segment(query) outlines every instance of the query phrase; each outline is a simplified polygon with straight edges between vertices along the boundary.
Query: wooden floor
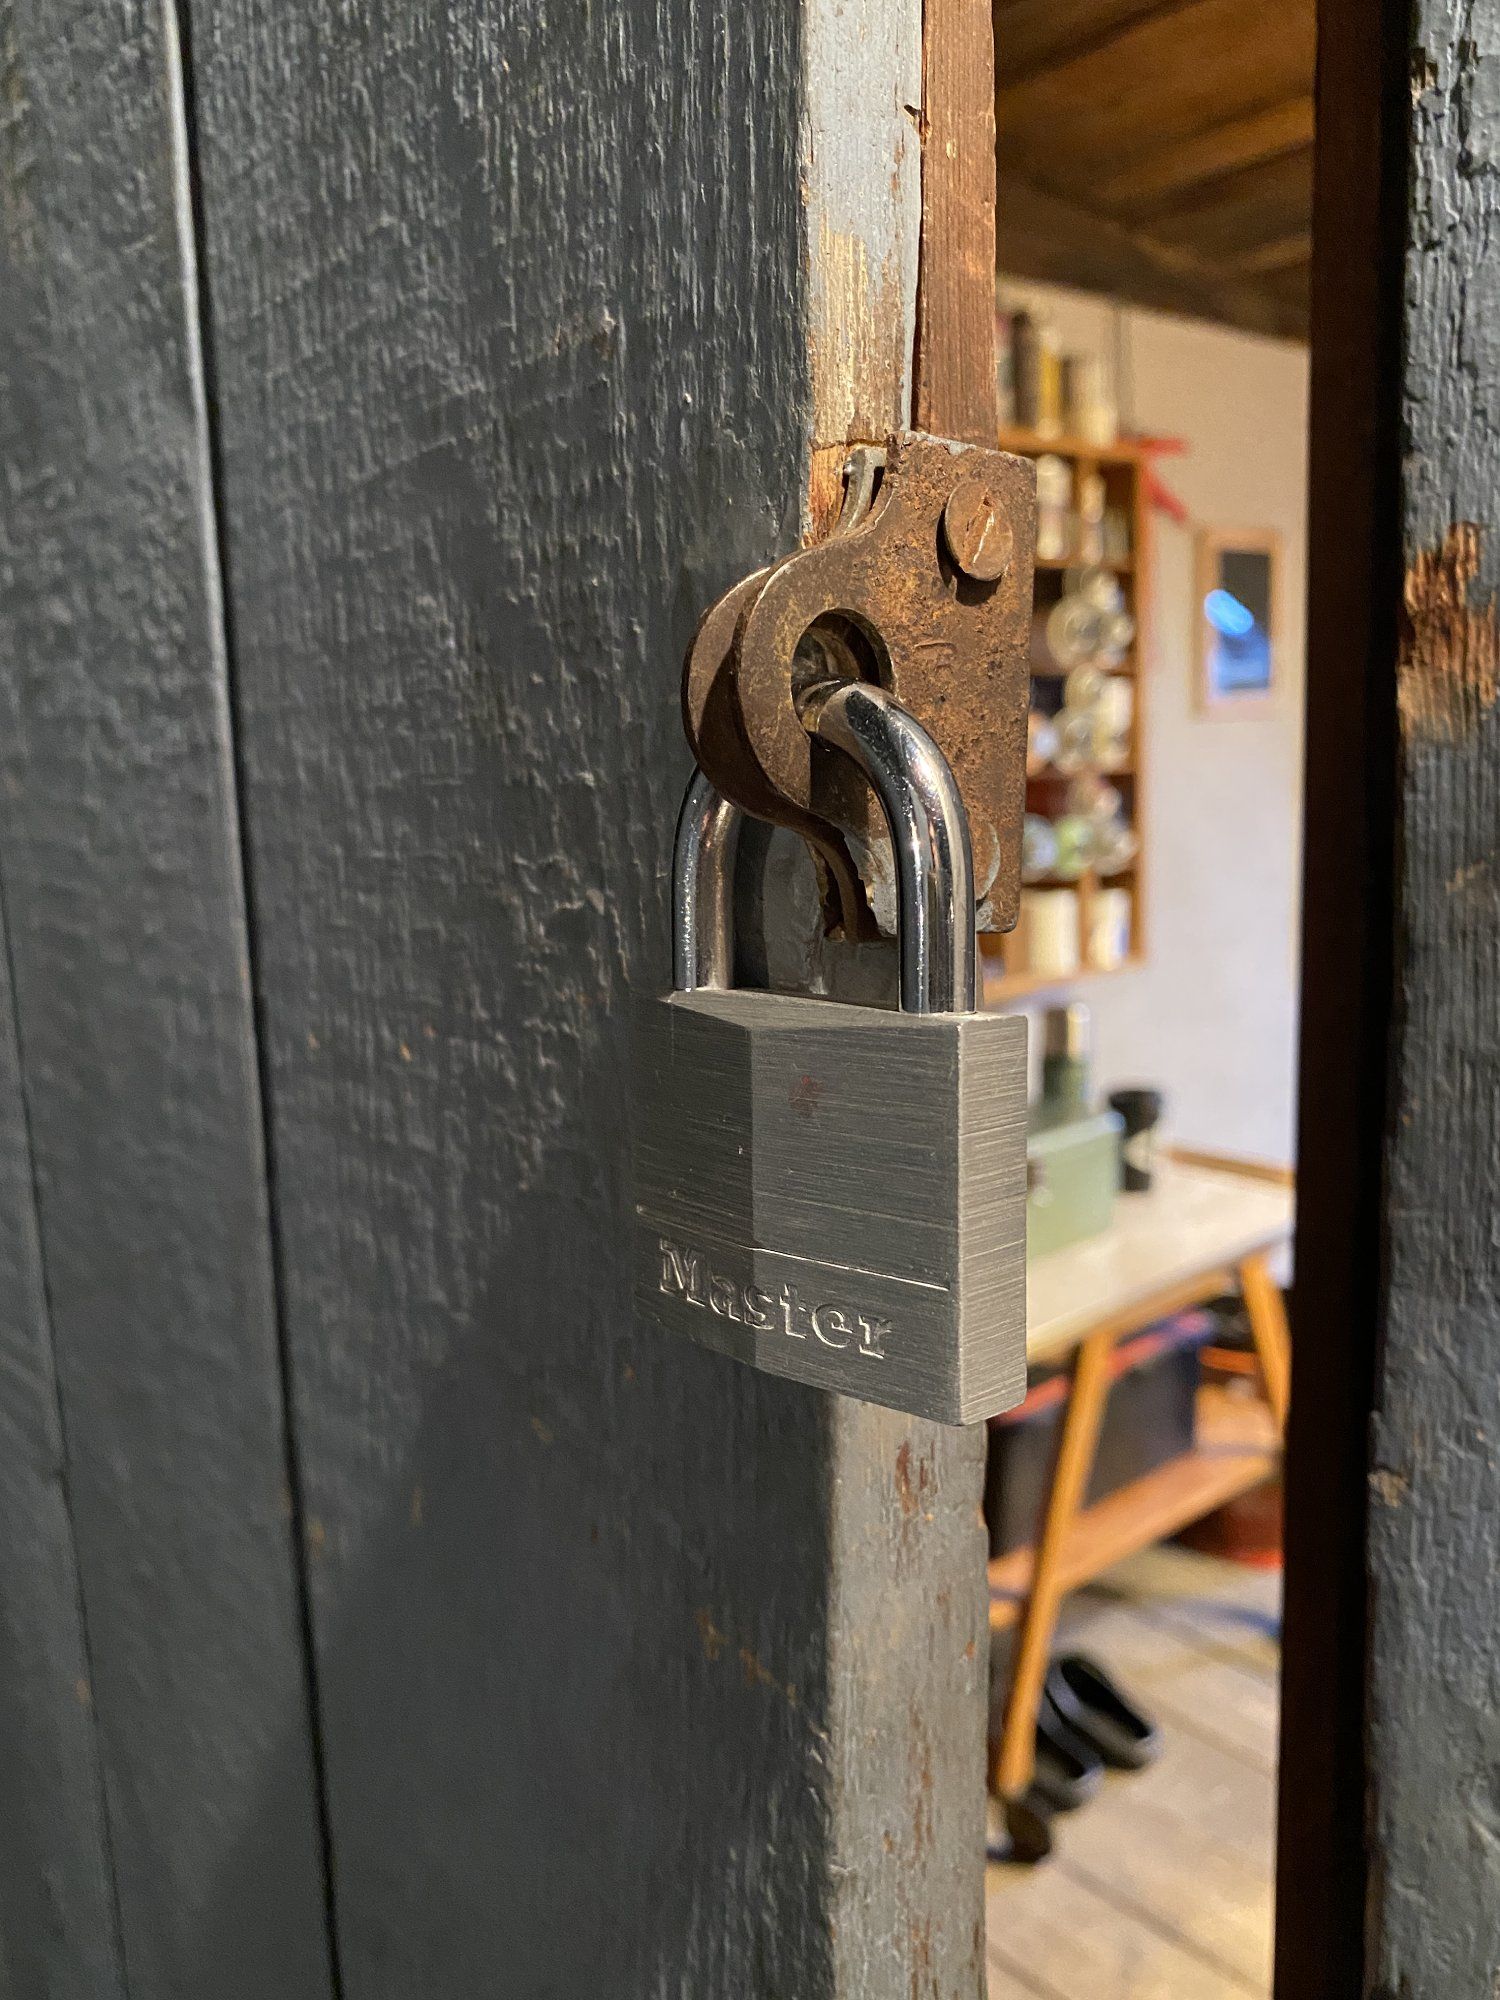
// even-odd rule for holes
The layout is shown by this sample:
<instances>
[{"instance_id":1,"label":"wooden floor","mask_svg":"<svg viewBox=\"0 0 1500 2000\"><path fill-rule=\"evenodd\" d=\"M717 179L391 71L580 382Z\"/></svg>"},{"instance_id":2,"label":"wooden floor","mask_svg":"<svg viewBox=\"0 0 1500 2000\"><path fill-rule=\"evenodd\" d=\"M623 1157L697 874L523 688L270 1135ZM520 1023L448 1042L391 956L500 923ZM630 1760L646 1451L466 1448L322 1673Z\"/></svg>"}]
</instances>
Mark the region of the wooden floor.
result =
<instances>
[{"instance_id":1,"label":"wooden floor","mask_svg":"<svg viewBox=\"0 0 1500 2000\"><path fill-rule=\"evenodd\" d=\"M1134 1557L1070 1600L1060 1645L1077 1644L1096 1654L1162 1723L1165 1745L1159 1762L1143 1773L1109 1776L1094 1801L1054 1822L1055 1854L1036 1867L991 1864L987 1875L989 2000L1264 2000L1270 1991L1279 1573L1254 1571L1167 1546Z\"/></svg>"}]
</instances>

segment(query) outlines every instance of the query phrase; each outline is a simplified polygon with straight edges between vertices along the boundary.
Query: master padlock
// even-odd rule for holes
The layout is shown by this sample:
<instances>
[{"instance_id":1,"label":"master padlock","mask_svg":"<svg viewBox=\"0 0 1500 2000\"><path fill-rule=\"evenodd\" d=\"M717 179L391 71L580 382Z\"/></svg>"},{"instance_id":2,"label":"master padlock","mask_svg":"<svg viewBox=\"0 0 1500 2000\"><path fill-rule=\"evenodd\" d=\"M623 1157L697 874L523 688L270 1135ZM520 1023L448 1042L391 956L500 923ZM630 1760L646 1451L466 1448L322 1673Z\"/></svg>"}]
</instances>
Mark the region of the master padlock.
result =
<instances>
[{"instance_id":1,"label":"master padlock","mask_svg":"<svg viewBox=\"0 0 1500 2000\"><path fill-rule=\"evenodd\" d=\"M689 787L677 828L673 875L674 992L639 1010L636 1058L635 1298L643 1319L770 1373L955 1425L980 1420L1018 1402L1025 1389L1026 1021L974 1011L975 937L967 819L952 774L932 738L876 686L842 681L807 708L808 728L852 757L871 781L890 829L899 882L900 1011L732 987L733 864L740 815L699 772Z\"/></svg>"}]
</instances>

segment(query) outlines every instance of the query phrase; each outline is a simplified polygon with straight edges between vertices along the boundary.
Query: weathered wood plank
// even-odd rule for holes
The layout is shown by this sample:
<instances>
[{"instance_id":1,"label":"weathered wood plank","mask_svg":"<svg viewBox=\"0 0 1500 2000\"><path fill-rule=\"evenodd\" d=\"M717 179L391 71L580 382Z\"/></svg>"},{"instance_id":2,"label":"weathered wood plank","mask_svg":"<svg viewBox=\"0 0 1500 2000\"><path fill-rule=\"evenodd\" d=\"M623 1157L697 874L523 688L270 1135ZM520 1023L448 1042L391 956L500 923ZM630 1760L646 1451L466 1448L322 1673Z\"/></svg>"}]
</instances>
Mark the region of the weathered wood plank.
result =
<instances>
[{"instance_id":1,"label":"weathered wood plank","mask_svg":"<svg viewBox=\"0 0 1500 2000\"><path fill-rule=\"evenodd\" d=\"M0 1523L0 1973L0 1991L19 2000L123 2000L124 1988L115 1923L113 1875L104 1812L54 1361L37 1234L30 1154L3 920L0 912Z\"/></svg>"},{"instance_id":2,"label":"weathered wood plank","mask_svg":"<svg viewBox=\"0 0 1500 2000\"><path fill-rule=\"evenodd\" d=\"M430 6L356 17L228 0L197 15L205 198L232 542L230 572L298 1450L306 1494L344 1993L352 2000L489 1992L630 1994L974 1999L982 1978L983 1621L977 1441L824 1399L633 1328L628 1306L627 997L667 979L666 859L685 763L674 697L680 654L698 610L737 575L793 543L805 517L811 456L843 422L884 421L910 338L908 207L833 268L813 217L834 212L820 163L871 177L838 199L860 216L911 169L891 115L916 67L908 4L864 7L863 76L885 50L880 143L859 151L814 124L808 49L830 45L836 5Z\"/></svg>"},{"instance_id":3,"label":"weathered wood plank","mask_svg":"<svg viewBox=\"0 0 1500 2000\"><path fill-rule=\"evenodd\" d=\"M1500 70L1500 7L1419 0L1410 15L1411 151L1404 285L1402 535L1406 585L1396 692L1399 742L1394 1070L1387 1154L1388 1295L1378 1369L1369 1535L1372 1611L1369 1732L1375 1863L1371 1990L1489 1992L1500 1982L1500 1797L1496 1788L1497 1635L1500 1631L1500 1393L1500 1240L1493 1218L1500 1171L1500 1050L1495 999L1500 953L1500 712L1496 712L1500 643L1500 436L1495 329L1500 280L1492 250L1500 207L1500 129L1493 81Z\"/></svg>"},{"instance_id":4,"label":"weathered wood plank","mask_svg":"<svg viewBox=\"0 0 1500 2000\"><path fill-rule=\"evenodd\" d=\"M806 330L811 400L810 427L815 469L825 458L832 478L829 502L842 498L839 481L847 443L859 440L879 443L910 424L913 405L913 337L922 232L922 34L923 0L846 0L805 7L802 56L807 265ZM870 172L872 159L887 163L884 177Z\"/></svg>"},{"instance_id":5,"label":"weathered wood plank","mask_svg":"<svg viewBox=\"0 0 1500 2000\"><path fill-rule=\"evenodd\" d=\"M0 855L66 1463L123 1959L134 2000L327 2000L330 1982L294 1550L288 1532L282 1413L195 307L183 96L172 9L96 10L76 0L16 0L5 16L0 360ZM82 1907L76 1935L29 1947L52 1952L56 1982L20 1989L49 1995L91 1978L102 1948ZM72 1675L52 1688L59 1737L79 1699Z\"/></svg>"},{"instance_id":6,"label":"weathered wood plank","mask_svg":"<svg viewBox=\"0 0 1500 2000\"><path fill-rule=\"evenodd\" d=\"M921 268L916 348L915 427L940 435L988 445L994 441L999 421L995 344L995 118L993 33L989 0L924 0L923 61L925 81Z\"/></svg>"}]
</instances>

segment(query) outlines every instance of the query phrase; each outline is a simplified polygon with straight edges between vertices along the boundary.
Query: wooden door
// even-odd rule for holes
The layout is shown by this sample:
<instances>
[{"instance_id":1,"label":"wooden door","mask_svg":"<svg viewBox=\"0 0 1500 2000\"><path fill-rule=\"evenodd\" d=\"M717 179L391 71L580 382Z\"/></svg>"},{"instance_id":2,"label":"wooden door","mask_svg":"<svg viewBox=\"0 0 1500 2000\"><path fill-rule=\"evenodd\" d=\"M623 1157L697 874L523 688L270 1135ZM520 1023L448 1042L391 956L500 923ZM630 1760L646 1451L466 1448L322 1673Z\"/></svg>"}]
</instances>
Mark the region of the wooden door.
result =
<instances>
[{"instance_id":1,"label":"wooden door","mask_svg":"<svg viewBox=\"0 0 1500 2000\"><path fill-rule=\"evenodd\" d=\"M101 13L69 0L12 0L0 16L0 464L0 874L6 982L0 1013L1 1486L0 1991L39 2000L471 2000L477 1995L965 1996L982 1991L984 1620L979 1438L835 1401L637 1333L627 1306L626 994L666 980L668 838L686 767L674 683L696 613L735 577L796 543L835 491L845 447L911 420L925 68L920 0L278 7L223 0ZM958 151L983 216L991 141L982 116ZM939 315L924 346L922 415L941 414Z\"/></svg>"},{"instance_id":2,"label":"wooden door","mask_svg":"<svg viewBox=\"0 0 1500 2000\"><path fill-rule=\"evenodd\" d=\"M1493 228L1499 156L1491 113L1500 8L1435 0L1377 7L1327 0L1321 9L1314 253L1308 747L1298 1260L1289 1479L1276 1992L1291 1997L1492 1993L1500 1980L1500 1842L1496 1842L1495 1667L1500 1618L1500 1399L1497 1240L1495 965L1500 929L1494 862L1500 743L1496 712L1496 383Z\"/></svg>"}]
</instances>

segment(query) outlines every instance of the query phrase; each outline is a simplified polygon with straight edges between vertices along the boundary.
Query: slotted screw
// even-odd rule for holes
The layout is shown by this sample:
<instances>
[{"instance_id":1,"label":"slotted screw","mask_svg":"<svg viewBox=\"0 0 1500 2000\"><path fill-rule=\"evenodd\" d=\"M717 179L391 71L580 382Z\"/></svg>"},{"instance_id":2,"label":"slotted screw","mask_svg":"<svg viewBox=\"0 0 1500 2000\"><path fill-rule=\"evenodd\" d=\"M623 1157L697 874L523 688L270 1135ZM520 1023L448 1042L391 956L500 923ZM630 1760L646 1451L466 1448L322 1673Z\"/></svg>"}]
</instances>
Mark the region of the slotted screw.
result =
<instances>
[{"instance_id":1,"label":"slotted screw","mask_svg":"<svg viewBox=\"0 0 1500 2000\"><path fill-rule=\"evenodd\" d=\"M991 582L1004 575L1013 554L1013 532L985 485L975 477L960 478L946 502L943 515L944 538L953 561L966 575L978 581Z\"/></svg>"}]
</instances>

